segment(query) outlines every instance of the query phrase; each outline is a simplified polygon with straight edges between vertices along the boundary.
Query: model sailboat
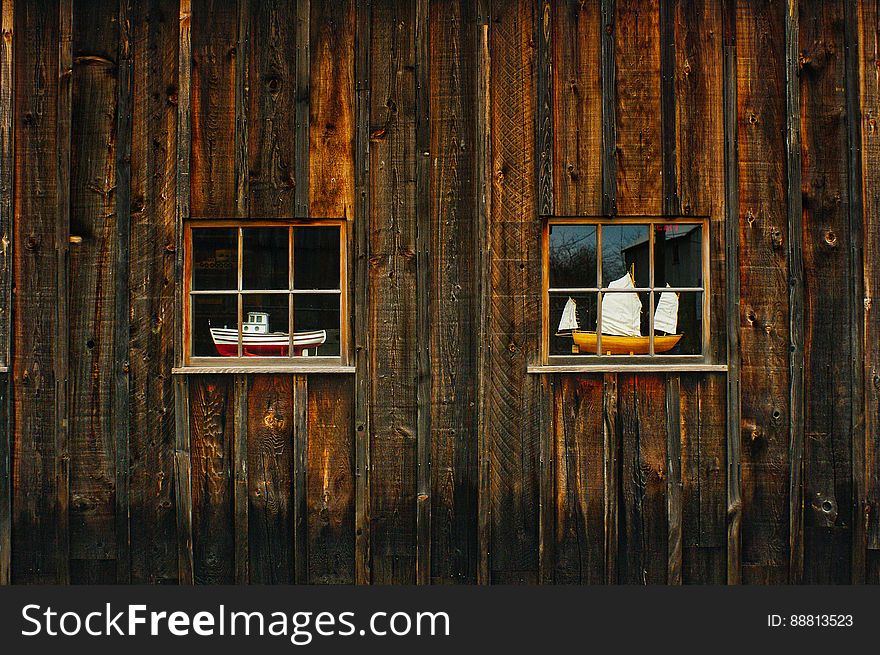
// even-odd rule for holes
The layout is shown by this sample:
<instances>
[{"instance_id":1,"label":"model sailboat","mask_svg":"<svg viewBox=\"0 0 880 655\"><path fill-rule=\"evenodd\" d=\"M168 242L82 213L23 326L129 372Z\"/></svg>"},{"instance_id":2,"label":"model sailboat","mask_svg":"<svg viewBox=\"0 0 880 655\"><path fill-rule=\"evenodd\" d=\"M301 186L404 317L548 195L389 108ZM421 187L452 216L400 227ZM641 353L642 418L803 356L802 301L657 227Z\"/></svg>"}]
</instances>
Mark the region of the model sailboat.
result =
<instances>
[{"instance_id":1,"label":"model sailboat","mask_svg":"<svg viewBox=\"0 0 880 655\"><path fill-rule=\"evenodd\" d=\"M601 343L602 353L608 355L626 355L649 354L650 338L640 333L642 304L636 292L604 293L602 300L601 315ZM662 292L654 316L654 330L665 333L654 337L654 354L663 354L674 348L683 335L676 333L679 298L674 292ZM575 352L591 354L597 352L597 332L579 330L574 299L569 297L563 312L557 334L559 336L570 334L573 339ZM609 289L635 289L631 272L621 278L610 283Z\"/></svg>"},{"instance_id":2,"label":"model sailboat","mask_svg":"<svg viewBox=\"0 0 880 655\"><path fill-rule=\"evenodd\" d=\"M265 312L249 312L247 321L242 322L241 328L242 336L242 352L243 356L287 357L291 344L290 334L286 332L268 332L269 314ZM238 355L238 330L234 328L217 328L211 327L210 331L212 339L219 355L226 357L234 357ZM292 343L294 356L300 356L308 352L307 348L316 348L325 343L327 335L325 330L294 332Z\"/></svg>"}]
</instances>

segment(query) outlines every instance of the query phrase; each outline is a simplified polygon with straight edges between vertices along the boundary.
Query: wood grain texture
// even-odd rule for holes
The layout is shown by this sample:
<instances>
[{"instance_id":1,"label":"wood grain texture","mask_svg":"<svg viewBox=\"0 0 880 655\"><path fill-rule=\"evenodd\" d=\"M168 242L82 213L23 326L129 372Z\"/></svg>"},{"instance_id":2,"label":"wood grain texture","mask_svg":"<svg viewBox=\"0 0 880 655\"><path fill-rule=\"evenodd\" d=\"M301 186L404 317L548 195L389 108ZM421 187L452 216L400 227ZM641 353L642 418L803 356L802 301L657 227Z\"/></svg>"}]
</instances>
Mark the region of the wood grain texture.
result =
<instances>
[{"instance_id":1,"label":"wood grain texture","mask_svg":"<svg viewBox=\"0 0 880 655\"><path fill-rule=\"evenodd\" d=\"M681 377L680 416L682 482L682 583L687 584L723 584L726 580L726 491L725 478L726 434L725 411L725 381L723 376L714 375L704 376L691 374Z\"/></svg>"},{"instance_id":2,"label":"wood grain texture","mask_svg":"<svg viewBox=\"0 0 880 655\"><path fill-rule=\"evenodd\" d=\"M6 365L11 361L12 345L10 340L12 299L12 235L14 211L14 104L14 6L12 0L4 0L0 6L0 89L0 242L5 245L0 251L0 292L5 308L0 308L0 341L5 340L5 346L0 345L0 356L5 356ZM12 526L12 429L10 401L12 390L10 384L12 377L7 374L2 378L0 412L2 416L0 443L0 585L11 584Z\"/></svg>"},{"instance_id":3,"label":"wood grain texture","mask_svg":"<svg viewBox=\"0 0 880 655\"><path fill-rule=\"evenodd\" d=\"M116 559L115 496L116 446L111 424L113 377L116 271L114 266L118 245L116 238L116 152L118 136L115 127L117 92L117 8L111 4L76 2L73 7L77 17L73 37L72 124L70 175L70 233L83 239L70 252L70 266L78 272L70 281L70 398L72 406L77 408L70 421L71 465L71 558L85 562Z\"/></svg>"},{"instance_id":4,"label":"wood grain texture","mask_svg":"<svg viewBox=\"0 0 880 655\"><path fill-rule=\"evenodd\" d=\"M355 50L351 47L355 37L355 1L344 0L337 2L311 2L311 56L309 142L309 193L310 215L314 217L344 217L353 222L355 198L354 151L355 121L354 92L354 72Z\"/></svg>"},{"instance_id":5,"label":"wood grain texture","mask_svg":"<svg viewBox=\"0 0 880 655\"><path fill-rule=\"evenodd\" d=\"M727 464L726 478L727 498L727 584L737 585L742 582L742 550L742 476L741 461L742 439L741 410L741 366L740 341L741 317L739 309L740 295L739 192L738 77L736 43L736 23L737 9L736 0L725 0L722 4L724 160L725 180L724 188L726 259L725 278L727 290L726 310L727 326L727 424L726 428Z\"/></svg>"},{"instance_id":6,"label":"wood grain texture","mask_svg":"<svg viewBox=\"0 0 880 655\"><path fill-rule=\"evenodd\" d=\"M476 515L477 450L476 445L475 380L477 353L476 268L472 256L477 239L473 200L475 131L473 111L474 94L474 42L469 25L473 23L472 4L455 0L432 3L430 34L431 193L430 197L431 281L431 431L431 581L437 583L464 583L476 581L476 524L469 518Z\"/></svg>"},{"instance_id":7,"label":"wood grain texture","mask_svg":"<svg viewBox=\"0 0 880 655\"><path fill-rule=\"evenodd\" d=\"M251 44L249 48L247 112L248 134L247 146L248 160L249 205L251 217L291 217L295 215L294 201L296 166L295 154L296 137L295 124L296 76L295 53L298 46L296 39L296 4L292 2L271 1L263 2L249 1Z\"/></svg>"},{"instance_id":8,"label":"wood grain texture","mask_svg":"<svg viewBox=\"0 0 880 655\"><path fill-rule=\"evenodd\" d=\"M371 193L370 240L370 350L372 378L370 430L371 494L371 562L373 583L415 582L416 529L416 381L417 371L416 294L416 203L415 100L415 78L414 7L389 1L375 2L372 9L370 68L371 72L370 140Z\"/></svg>"},{"instance_id":9,"label":"wood grain texture","mask_svg":"<svg viewBox=\"0 0 880 655\"><path fill-rule=\"evenodd\" d=\"M785 102L785 7L774 3L738 3L736 29L739 175L739 236L741 300L739 306L741 359L742 519L742 581L750 583L786 582L789 564L788 489L789 402L788 247L785 150L786 107Z\"/></svg>"},{"instance_id":10,"label":"wood grain texture","mask_svg":"<svg viewBox=\"0 0 880 655\"><path fill-rule=\"evenodd\" d=\"M535 191L535 140L533 135L535 86L532 43L534 24L532 3L521 0L493 4L489 43L492 65L489 73L490 131L492 184L491 219L488 226L489 288L484 289L489 305L485 383L485 405L489 471L488 490L490 498L490 568L493 581L505 583L535 582L538 572L539 441L537 412L522 411L539 397L538 380L526 373L526 367L538 357L540 332L538 295L531 290L539 289L540 267Z\"/></svg>"},{"instance_id":11,"label":"wood grain texture","mask_svg":"<svg viewBox=\"0 0 880 655\"><path fill-rule=\"evenodd\" d=\"M111 395L111 434L114 441L115 475L116 581L120 583L131 583L130 519L130 439L131 397L129 343L131 335L129 286L131 235L131 181L133 80L131 14L130 0L119 0L116 18L118 22L118 63L116 113L116 186L115 275L118 282L114 291L113 364L113 389Z\"/></svg>"},{"instance_id":12,"label":"wood grain texture","mask_svg":"<svg viewBox=\"0 0 880 655\"><path fill-rule=\"evenodd\" d=\"M270 375L254 375L248 384L247 415L248 445L247 460L248 475L249 565L250 582L254 584L291 584L294 580L293 472L294 420L293 376Z\"/></svg>"},{"instance_id":13,"label":"wood grain texture","mask_svg":"<svg viewBox=\"0 0 880 655\"><path fill-rule=\"evenodd\" d=\"M616 158L617 211L623 215L659 215L662 210L662 153L660 79L660 44L659 11L657 3L646 0L617 0L613 27L615 40Z\"/></svg>"},{"instance_id":14,"label":"wood grain texture","mask_svg":"<svg viewBox=\"0 0 880 655\"><path fill-rule=\"evenodd\" d=\"M13 239L19 246L13 250L16 290L13 301L15 357L13 361L12 506L12 581L18 583L52 583L58 581L57 492L54 472L57 456L55 440L56 420L56 375L53 364L55 353L57 270L55 242L55 217L57 200L56 157L57 83L58 77L58 3L15 3L15 31L18 35L15 52L15 123L19 126L15 141L15 220Z\"/></svg>"},{"instance_id":15,"label":"wood grain texture","mask_svg":"<svg viewBox=\"0 0 880 655\"><path fill-rule=\"evenodd\" d=\"M600 9L598 3L583 3L575 0L551 4L553 9L552 67L553 149L554 173L553 186L555 211L561 215L598 215L601 211L602 93L600 76L602 32Z\"/></svg>"},{"instance_id":16,"label":"wood grain texture","mask_svg":"<svg viewBox=\"0 0 880 655\"><path fill-rule=\"evenodd\" d=\"M370 120L371 102L370 81L371 77L370 60L372 27L370 5L358 1L356 8L356 58L355 62L356 92L355 184L356 188L355 228L352 232L355 258L353 279L354 307L352 323L354 338L355 386L355 466L356 478L355 501L355 580L357 584L368 584L371 579L370 479L370 409L372 388L370 382L371 357L370 352L371 337L369 328L370 258L371 187L370 182Z\"/></svg>"},{"instance_id":17,"label":"wood grain texture","mask_svg":"<svg viewBox=\"0 0 880 655\"><path fill-rule=\"evenodd\" d=\"M873 583L880 583L880 518L880 262L880 221L870 218L880 215L880 78L877 74L879 38L877 25L880 20L880 5L874 0L860 2L859 38L861 115L861 160L864 177L862 226L864 254L863 342L864 346L863 379L865 394L864 404L865 430L864 466L857 480L864 476L864 486L861 497L857 497L858 520L862 522L866 535L868 570L873 566Z\"/></svg>"},{"instance_id":18,"label":"wood grain texture","mask_svg":"<svg viewBox=\"0 0 880 655\"><path fill-rule=\"evenodd\" d=\"M354 504L355 492L353 409L353 384L350 376L309 376L308 413L308 449L306 482L308 545L308 582L312 584L353 584L355 580Z\"/></svg>"},{"instance_id":19,"label":"wood grain texture","mask_svg":"<svg viewBox=\"0 0 880 655\"><path fill-rule=\"evenodd\" d=\"M248 406L249 378L245 375L236 375L234 379L234 392L233 403L235 436L232 450L233 470L233 506L234 574L235 584L248 584L250 580L249 500L250 496L249 482L248 445L249 434L248 427Z\"/></svg>"},{"instance_id":20,"label":"wood grain texture","mask_svg":"<svg viewBox=\"0 0 880 655\"><path fill-rule=\"evenodd\" d=\"M193 579L196 584L231 584L234 580L234 563L233 504L232 464L235 423L233 405L234 391L233 379L228 377L198 376L189 381L191 457ZM253 567L260 562L251 561L251 579L259 579L259 572ZM256 539L250 539L252 554L257 547ZM274 562L266 556L266 563Z\"/></svg>"},{"instance_id":21,"label":"wood grain texture","mask_svg":"<svg viewBox=\"0 0 880 655\"><path fill-rule=\"evenodd\" d=\"M191 8L192 22L191 29L192 61L191 105L192 117L190 175L191 218L226 218L236 211L235 146L236 69L238 20L237 3L218 0L193 0Z\"/></svg>"},{"instance_id":22,"label":"wood grain texture","mask_svg":"<svg viewBox=\"0 0 880 655\"><path fill-rule=\"evenodd\" d=\"M554 382L553 412L553 453L555 530L554 539L555 557L552 581L557 584L601 584L605 582L605 545L604 526L606 494L604 468L603 389L602 378L559 375Z\"/></svg>"},{"instance_id":23,"label":"wood grain texture","mask_svg":"<svg viewBox=\"0 0 880 655\"><path fill-rule=\"evenodd\" d=\"M850 582L851 530L856 515L853 511L851 406L853 401L851 375L853 343L840 335L849 333L854 318L848 279L852 264L848 244L850 239L847 176L847 142L844 43L844 2L805 2L800 4L800 25L801 143L803 203L803 246L806 295L804 305L805 381L804 506L804 581L829 584Z\"/></svg>"},{"instance_id":24,"label":"wood grain texture","mask_svg":"<svg viewBox=\"0 0 880 655\"><path fill-rule=\"evenodd\" d=\"M174 392L170 370L174 363L175 197L177 114L178 4L173 0L153 0L135 3L132 19L133 94L132 117L130 271L128 280L130 321L129 348L131 402L130 415L130 518L131 582L147 584L177 582L177 544L173 484L174 426Z\"/></svg>"},{"instance_id":25,"label":"wood grain texture","mask_svg":"<svg viewBox=\"0 0 880 655\"><path fill-rule=\"evenodd\" d=\"M666 419L665 392L663 375L619 375L619 426L621 446L620 552L618 582L622 584L667 584L668 526L666 490L667 464Z\"/></svg>"}]
</instances>

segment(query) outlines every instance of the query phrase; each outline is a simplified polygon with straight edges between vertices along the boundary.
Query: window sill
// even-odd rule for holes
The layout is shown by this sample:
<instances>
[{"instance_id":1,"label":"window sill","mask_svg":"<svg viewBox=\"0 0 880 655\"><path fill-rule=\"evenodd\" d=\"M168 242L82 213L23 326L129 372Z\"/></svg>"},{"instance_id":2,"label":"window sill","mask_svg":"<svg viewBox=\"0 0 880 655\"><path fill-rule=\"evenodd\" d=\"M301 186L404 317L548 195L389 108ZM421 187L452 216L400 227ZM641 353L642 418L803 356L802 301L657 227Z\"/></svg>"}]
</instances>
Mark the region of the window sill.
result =
<instances>
[{"instance_id":1,"label":"window sill","mask_svg":"<svg viewBox=\"0 0 880 655\"><path fill-rule=\"evenodd\" d=\"M177 375L204 374L354 374L356 370L354 366L340 365L270 365L268 366L192 366L176 367L172 369L172 374Z\"/></svg>"},{"instance_id":2,"label":"window sill","mask_svg":"<svg viewBox=\"0 0 880 655\"><path fill-rule=\"evenodd\" d=\"M727 372L729 367L725 364L621 364L608 363L604 364L587 364L577 365L573 364L557 365L535 365L527 367L527 372L531 374L576 373L681 373L716 372Z\"/></svg>"}]
</instances>

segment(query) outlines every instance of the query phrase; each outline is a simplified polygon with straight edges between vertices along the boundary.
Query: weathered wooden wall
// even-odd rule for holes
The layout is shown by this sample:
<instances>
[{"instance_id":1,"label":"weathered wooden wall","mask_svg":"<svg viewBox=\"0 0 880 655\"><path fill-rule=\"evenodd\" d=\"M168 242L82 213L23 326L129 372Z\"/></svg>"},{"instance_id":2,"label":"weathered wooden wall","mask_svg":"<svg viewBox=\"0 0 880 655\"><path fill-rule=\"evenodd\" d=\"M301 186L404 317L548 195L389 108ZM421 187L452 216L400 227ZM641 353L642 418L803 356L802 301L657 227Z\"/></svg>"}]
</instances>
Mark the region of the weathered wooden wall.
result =
<instances>
[{"instance_id":1,"label":"weathered wooden wall","mask_svg":"<svg viewBox=\"0 0 880 655\"><path fill-rule=\"evenodd\" d=\"M360 0L39 0L2 0L0 10L0 583L546 583L551 584L880 583L880 27L879 0ZM540 214L694 216L711 218L711 359L727 372L587 372L540 369ZM172 374L180 359L181 227L185 219L343 216L349 223L350 372Z\"/></svg>"}]
</instances>

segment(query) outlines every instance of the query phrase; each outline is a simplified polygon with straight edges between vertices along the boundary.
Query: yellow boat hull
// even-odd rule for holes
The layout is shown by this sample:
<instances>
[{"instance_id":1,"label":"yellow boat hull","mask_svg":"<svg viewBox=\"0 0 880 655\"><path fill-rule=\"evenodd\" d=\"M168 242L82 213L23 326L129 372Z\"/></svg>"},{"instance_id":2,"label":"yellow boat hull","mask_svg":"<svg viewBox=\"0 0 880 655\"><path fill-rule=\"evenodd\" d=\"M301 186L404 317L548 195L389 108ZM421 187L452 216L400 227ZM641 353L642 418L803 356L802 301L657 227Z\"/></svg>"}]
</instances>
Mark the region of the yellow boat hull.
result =
<instances>
[{"instance_id":1,"label":"yellow boat hull","mask_svg":"<svg viewBox=\"0 0 880 655\"><path fill-rule=\"evenodd\" d=\"M603 334L601 340L602 354L609 355L642 355L649 354L650 341L648 336L631 337L607 335ZM579 354L595 354L597 350L597 332L573 331L572 337ZM663 354L675 347L683 335L654 336L654 354Z\"/></svg>"}]
</instances>

